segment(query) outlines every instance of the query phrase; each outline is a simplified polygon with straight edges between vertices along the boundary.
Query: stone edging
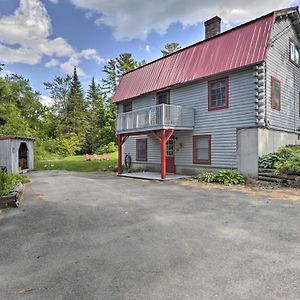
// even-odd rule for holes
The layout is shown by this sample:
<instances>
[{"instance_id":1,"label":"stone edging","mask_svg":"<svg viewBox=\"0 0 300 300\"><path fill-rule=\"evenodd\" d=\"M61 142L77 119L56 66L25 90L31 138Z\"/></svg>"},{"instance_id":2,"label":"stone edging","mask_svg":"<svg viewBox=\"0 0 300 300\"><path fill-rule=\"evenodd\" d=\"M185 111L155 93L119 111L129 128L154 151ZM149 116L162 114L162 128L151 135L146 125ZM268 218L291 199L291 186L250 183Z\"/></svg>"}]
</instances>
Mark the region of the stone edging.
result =
<instances>
[{"instance_id":1,"label":"stone edging","mask_svg":"<svg viewBox=\"0 0 300 300\"><path fill-rule=\"evenodd\" d=\"M20 183L14 188L14 189L12 193L6 196L1 196L0 199L0 208L13 207L18 207L22 201L24 196L25 186L24 184Z\"/></svg>"}]
</instances>

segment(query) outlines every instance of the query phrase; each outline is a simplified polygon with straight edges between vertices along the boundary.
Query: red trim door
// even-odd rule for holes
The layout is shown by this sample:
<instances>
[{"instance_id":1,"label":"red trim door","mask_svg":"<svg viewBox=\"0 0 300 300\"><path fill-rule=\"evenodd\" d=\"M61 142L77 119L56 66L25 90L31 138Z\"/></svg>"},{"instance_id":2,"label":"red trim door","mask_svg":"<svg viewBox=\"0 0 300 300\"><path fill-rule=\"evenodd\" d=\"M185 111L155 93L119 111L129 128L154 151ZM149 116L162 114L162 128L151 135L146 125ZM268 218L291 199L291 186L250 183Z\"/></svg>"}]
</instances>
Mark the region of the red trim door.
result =
<instances>
[{"instance_id":1,"label":"red trim door","mask_svg":"<svg viewBox=\"0 0 300 300\"><path fill-rule=\"evenodd\" d=\"M167 173L176 173L175 160L175 139L170 138L167 142L166 147L166 165Z\"/></svg>"}]
</instances>

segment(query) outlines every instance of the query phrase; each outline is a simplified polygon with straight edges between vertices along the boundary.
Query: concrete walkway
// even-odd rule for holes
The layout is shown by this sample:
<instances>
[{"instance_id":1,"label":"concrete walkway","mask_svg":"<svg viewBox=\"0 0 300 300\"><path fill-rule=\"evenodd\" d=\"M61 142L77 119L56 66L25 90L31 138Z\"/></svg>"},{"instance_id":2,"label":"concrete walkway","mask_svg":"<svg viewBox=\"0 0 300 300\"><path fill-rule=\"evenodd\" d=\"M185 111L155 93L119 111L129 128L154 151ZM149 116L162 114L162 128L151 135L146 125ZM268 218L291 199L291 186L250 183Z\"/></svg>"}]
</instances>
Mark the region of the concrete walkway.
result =
<instances>
[{"instance_id":1,"label":"concrete walkway","mask_svg":"<svg viewBox=\"0 0 300 300\"><path fill-rule=\"evenodd\" d=\"M100 174L47 171L30 174L32 182L27 188L25 200L21 208L2 211L0 215L0 299L86 299L200 299L279 300L300 299L300 202L282 200L219 189L180 185L170 182L145 181Z\"/></svg>"}]
</instances>

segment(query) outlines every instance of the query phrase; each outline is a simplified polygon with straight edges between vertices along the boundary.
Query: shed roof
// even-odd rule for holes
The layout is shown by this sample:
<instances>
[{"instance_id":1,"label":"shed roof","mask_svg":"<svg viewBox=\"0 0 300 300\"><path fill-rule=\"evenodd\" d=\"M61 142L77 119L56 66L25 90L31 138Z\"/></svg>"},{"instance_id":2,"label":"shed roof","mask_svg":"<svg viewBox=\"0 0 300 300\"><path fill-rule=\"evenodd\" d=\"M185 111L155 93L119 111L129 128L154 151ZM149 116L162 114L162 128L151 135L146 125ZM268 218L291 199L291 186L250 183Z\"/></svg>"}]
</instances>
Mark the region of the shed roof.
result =
<instances>
[{"instance_id":1,"label":"shed roof","mask_svg":"<svg viewBox=\"0 0 300 300\"><path fill-rule=\"evenodd\" d=\"M276 15L291 12L295 12L299 15L297 6L291 8L275 11L266 15L234 28L209 39L202 41L182 49L170 55L158 59L123 75L121 80L113 97L113 102L118 102L133 98L144 94L198 79L203 78L263 62L266 58L269 40Z\"/></svg>"},{"instance_id":2,"label":"shed roof","mask_svg":"<svg viewBox=\"0 0 300 300\"><path fill-rule=\"evenodd\" d=\"M29 140L34 142L35 140L35 138L29 137L15 136L11 135L9 136L0 136L0 140Z\"/></svg>"}]
</instances>

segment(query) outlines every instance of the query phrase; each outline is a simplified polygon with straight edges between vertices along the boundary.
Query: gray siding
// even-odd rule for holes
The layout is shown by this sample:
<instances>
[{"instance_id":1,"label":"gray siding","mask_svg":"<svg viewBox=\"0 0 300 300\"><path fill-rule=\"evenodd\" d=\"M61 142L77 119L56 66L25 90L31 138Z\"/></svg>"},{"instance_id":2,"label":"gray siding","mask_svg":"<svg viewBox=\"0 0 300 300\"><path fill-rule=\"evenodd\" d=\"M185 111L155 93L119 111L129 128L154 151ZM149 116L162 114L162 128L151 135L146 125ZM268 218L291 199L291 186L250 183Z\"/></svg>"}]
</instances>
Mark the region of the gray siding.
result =
<instances>
[{"instance_id":1,"label":"gray siding","mask_svg":"<svg viewBox=\"0 0 300 300\"><path fill-rule=\"evenodd\" d=\"M155 101L152 100L154 96L154 94L147 94L149 95L142 96L133 100L132 103L132 108L133 110L140 109L155 105L156 104ZM117 109L118 113L122 113L123 111L123 103L119 103L117 106Z\"/></svg>"},{"instance_id":2,"label":"gray siding","mask_svg":"<svg viewBox=\"0 0 300 300\"><path fill-rule=\"evenodd\" d=\"M266 64L266 72L267 76L266 87L267 111L267 119L271 128L290 131L295 131L300 126L299 109L300 76L300 69L289 60L289 39L290 37L297 41L297 37L289 19L290 18L284 18L280 19L277 19L274 25L271 38L271 45L269 49ZM275 77L281 81L281 110L279 111L271 108L271 76Z\"/></svg>"},{"instance_id":3,"label":"gray siding","mask_svg":"<svg viewBox=\"0 0 300 300\"><path fill-rule=\"evenodd\" d=\"M18 173L19 171L19 157L18 152L21 142L26 143L28 150L28 168L33 170L34 166L34 151L33 142L28 140L16 140L12 139L10 140L0 140L0 165L5 166L9 172Z\"/></svg>"},{"instance_id":4,"label":"gray siding","mask_svg":"<svg viewBox=\"0 0 300 300\"><path fill-rule=\"evenodd\" d=\"M195 130L191 132L176 132L177 140L177 144L182 143L185 147L182 149L177 148L175 159L176 165L181 166L189 166L193 165L192 148L193 140L192 136L196 134L210 134L212 137L212 162L211 166L216 167L236 167L236 128L255 126L255 85L254 70L250 70L229 75L229 108L220 110L208 111L208 82L204 81L180 88L175 89L171 91L171 100L172 104L185 105L195 107Z\"/></svg>"},{"instance_id":5,"label":"gray siding","mask_svg":"<svg viewBox=\"0 0 300 300\"><path fill-rule=\"evenodd\" d=\"M176 88L171 89L170 94L170 98L171 104L192 107L195 109L195 127L194 131L176 131L175 136L177 137L176 146L175 162L176 166L189 167L201 167L201 165L193 165L192 152L193 135L198 134L210 134L212 137L212 167L236 167L236 128L255 126L255 84L254 69L250 69L229 75L229 108L220 110L208 111L208 81L205 80ZM148 138L148 163L160 164L160 144L155 138L148 136L130 137L125 144L125 152L130 153L134 163L136 158L135 147L135 140L138 138ZM154 95L133 100L133 110L136 107L144 107L148 104L149 106L154 104L152 100ZM179 149L179 143L183 144L183 148Z\"/></svg>"},{"instance_id":6,"label":"gray siding","mask_svg":"<svg viewBox=\"0 0 300 300\"><path fill-rule=\"evenodd\" d=\"M11 144L10 140L0 140L0 165L6 167L8 171L11 171L12 169L12 161L11 148Z\"/></svg>"}]
</instances>

